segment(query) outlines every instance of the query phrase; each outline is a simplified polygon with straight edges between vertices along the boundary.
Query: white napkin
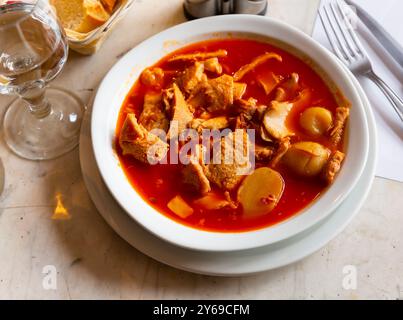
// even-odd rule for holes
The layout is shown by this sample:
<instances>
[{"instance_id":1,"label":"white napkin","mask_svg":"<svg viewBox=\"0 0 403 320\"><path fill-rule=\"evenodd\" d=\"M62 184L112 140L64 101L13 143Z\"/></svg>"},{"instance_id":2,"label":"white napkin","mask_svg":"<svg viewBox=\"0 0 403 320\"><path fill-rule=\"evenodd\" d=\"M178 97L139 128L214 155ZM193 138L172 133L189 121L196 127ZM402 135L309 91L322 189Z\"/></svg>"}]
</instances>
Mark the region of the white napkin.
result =
<instances>
[{"instance_id":1,"label":"white napkin","mask_svg":"<svg viewBox=\"0 0 403 320\"><path fill-rule=\"evenodd\" d=\"M376 85L366 78L359 76L359 80L365 91L372 105L375 115L379 139L377 176L398 181L403 182L403 124L399 119L392 107ZM397 93L401 97L403 97L403 70L386 52L365 27L362 23L358 25L358 32L365 47L372 60L375 72L389 84ZM403 28L401 27L402 21L403 1L399 0L355 0L355 2L363 8L370 14L392 34L399 43L403 44ZM319 18L317 18L313 34L313 38L325 46L330 49L331 47L327 39ZM323 5L328 0L322 0L321 5Z\"/></svg>"}]
</instances>

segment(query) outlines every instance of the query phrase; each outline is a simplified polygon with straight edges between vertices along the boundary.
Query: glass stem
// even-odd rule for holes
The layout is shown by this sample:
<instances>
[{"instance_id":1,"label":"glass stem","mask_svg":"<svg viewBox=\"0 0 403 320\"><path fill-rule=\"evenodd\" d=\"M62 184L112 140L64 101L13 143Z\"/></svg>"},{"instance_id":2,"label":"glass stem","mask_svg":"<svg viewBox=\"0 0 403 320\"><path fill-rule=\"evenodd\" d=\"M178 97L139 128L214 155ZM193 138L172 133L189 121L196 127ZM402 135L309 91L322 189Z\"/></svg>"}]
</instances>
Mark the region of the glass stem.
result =
<instances>
[{"instance_id":1,"label":"glass stem","mask_svg":"<svg viewBox=\"0 0 403 320\"><path fill-rule=\"evenodd\" d=\"M22 97L28 104L29 109L32 115L38 119L41 119L46 117L50 114L51 110L51 106L49 102L46 98L45 95L46 87L36 87L38 88L33 88L24 94Z\"/></svg>"}]
</instances>

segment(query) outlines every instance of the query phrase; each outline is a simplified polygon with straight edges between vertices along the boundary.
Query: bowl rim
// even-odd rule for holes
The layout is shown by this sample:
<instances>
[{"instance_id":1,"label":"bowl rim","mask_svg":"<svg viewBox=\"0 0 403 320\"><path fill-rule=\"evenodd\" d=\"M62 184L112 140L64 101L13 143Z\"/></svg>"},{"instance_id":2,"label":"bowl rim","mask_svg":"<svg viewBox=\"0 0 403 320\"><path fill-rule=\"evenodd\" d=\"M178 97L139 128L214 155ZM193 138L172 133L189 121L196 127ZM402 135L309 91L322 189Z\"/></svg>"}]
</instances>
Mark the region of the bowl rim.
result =
<instances>
[{"instance_id":1,"label":"bowl rim","mask_svg":"<svg viewBox=\"0 0 403 320\"><path fill-rule=\"evenodd\" d=\"M301 31L280 21L271 18L249 15L229 15L204 18L180 24L165 30L147 39L132 49L112 67L102 81L96 93L91 119L91 136L96 161L102 177L110 192L125 211L143 227L155 235L169 242L189 249L203 251L232 251L252 249L272 244L294 236L314 226L333 212L353 189L362 173L368 154L369 140L364 108L358 92L348 75L330 52ZM353 130L349 129L348 150L345 162L336 180L321 197L292 217L277 224L259 229L242 232L219 232L196 229L173 220L153 208L141 197L130 183L120 166L119 160L113 149L114 134L107 130L114 117L108 117L110 110L105 111L105 102L116 100L118 93L109 89L115 86L117 90L122 84L114 84L113 77L123 77L119 72L133 64L133 58L140 52L147 52L147 48L157 44L163 47L165 39L178 39L182 37L184 41L189 41L192 36L201 36L214 33L227 33L253 34L268 39L276 39L293 47L309 56L315 64L319 65L323 70L332 69L336 71L336 75L328 76L336 83L343 84L346 89L341 92L349 91L348 100L352 102L354 108L358 130L362 139L358 142L350 137ZM350 175L344 174L347 161L355 168ZM276 38L274 31L287 34L287 40ZM325 60L320 62L312 58L313 53ZM351 139L355 142L353 150L357 153L352 158ZM290 39L299 40L301 44L290 43ZM137 70L131 72L138 73L143 69L136 65ZM190 41L184 44L185 46L196 41ZM159 58L165 56L169 51L159 56ZM126 88L126 95L132 86ZM112 126L116 128L116 118ZM141 211L137 205L143 206ZM335 76L341 77L336 81ZM123 78L122 81L131 82ZM122 181L122 174L126 182ZM105 128L99 125L106 124Z\"/></svg>"}]
</instances>

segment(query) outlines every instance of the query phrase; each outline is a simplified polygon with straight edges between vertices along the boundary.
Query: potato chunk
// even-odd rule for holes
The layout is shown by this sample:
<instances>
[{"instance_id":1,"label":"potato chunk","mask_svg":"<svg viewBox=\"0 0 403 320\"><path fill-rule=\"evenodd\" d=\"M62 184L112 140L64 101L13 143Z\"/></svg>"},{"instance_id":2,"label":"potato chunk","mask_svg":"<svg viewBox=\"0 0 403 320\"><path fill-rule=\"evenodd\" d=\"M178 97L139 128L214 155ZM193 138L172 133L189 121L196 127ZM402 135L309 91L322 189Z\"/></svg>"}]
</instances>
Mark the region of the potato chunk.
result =
<instances>
[{"instance_id":1,"label":"potato chunk","mask_svg":"<svg viewBox=\"0 0 403 320\"><path fill-rule=\"evenodd\" d=\"M278 203L283 193L285 183L282 177L278 172L266 167L258 168L250 175L244 179L238 191L238 201L242 204L244 216L246 218L251 218L268 213L274 209Z\"/></svg>"},{"instance_id":2,"label":"potato chunk","mask_svg":"<svg viewBox=\"0 0 403 320\"><path fill-rule=\"evenodd\" d=\"M326 133L332 126L333 121L332 114L330 111L322 107L309 107L302 113L299 121L302 128L308 133L315 136L318 135L322 135Z\"/></svg>"},{"instance_id":3,"label":"potato chunk","mask_svg":"<svg viewBox=\"0 0 403 320\"><path fill-rule=\"evenodd\" d=\"M312 142L300 142L291 146L291 147L284 156L283 160L287 166L291 168L294 172L302 176L308 177L312 177L317 175L320 173L327 162L330 155L330 150L318 143Z\"/></svg>"},{"instance_id":4,"label":"potato chunk","mask_svg":"<svg viewBox=\"0 0 403 320\"><path fill-rule=\"evenodd\" d=\"M194 211L192 207L189 206L186 202L180 195L177 195L169 201L167 205L169 209L175 213L175 214L184 219L193 214Z\"/></svg>"}]
</instances>

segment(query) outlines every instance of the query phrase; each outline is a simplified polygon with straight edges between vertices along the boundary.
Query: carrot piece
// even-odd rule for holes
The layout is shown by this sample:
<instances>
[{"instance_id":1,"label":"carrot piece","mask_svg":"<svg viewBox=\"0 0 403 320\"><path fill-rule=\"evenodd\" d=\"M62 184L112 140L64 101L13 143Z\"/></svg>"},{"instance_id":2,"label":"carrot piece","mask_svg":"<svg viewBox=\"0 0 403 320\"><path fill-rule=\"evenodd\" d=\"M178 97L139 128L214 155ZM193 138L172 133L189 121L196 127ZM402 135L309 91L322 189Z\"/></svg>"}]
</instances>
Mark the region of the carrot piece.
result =
<instances>
[{"instance_id":1,"label":"carrot piece","mask_svg":"<svg viewBox=\"0 0 403 320\"><path fill-rule=\"evenodd\" d=\"M258 76L257 79L258 82L264 90L267 96L268 95L277 87L277 85L282 81L282 77L280 76L275 75L273 72L270 72L270 73Z\"/></svg>"},{"instance_id":2,"label":"carrot piece","mask_svg":"<svg viewBox=\"0 0 403 320\"><path fill-rule=\"evenodd\" d=\"M204 196L203 197L198 199L193 202L194 204L203 208L203 209L210 210L217 210L230 205L229 201L226 200L218 196L217 194L213 193L209 193Z\"/></svg>"}]
</instances>

